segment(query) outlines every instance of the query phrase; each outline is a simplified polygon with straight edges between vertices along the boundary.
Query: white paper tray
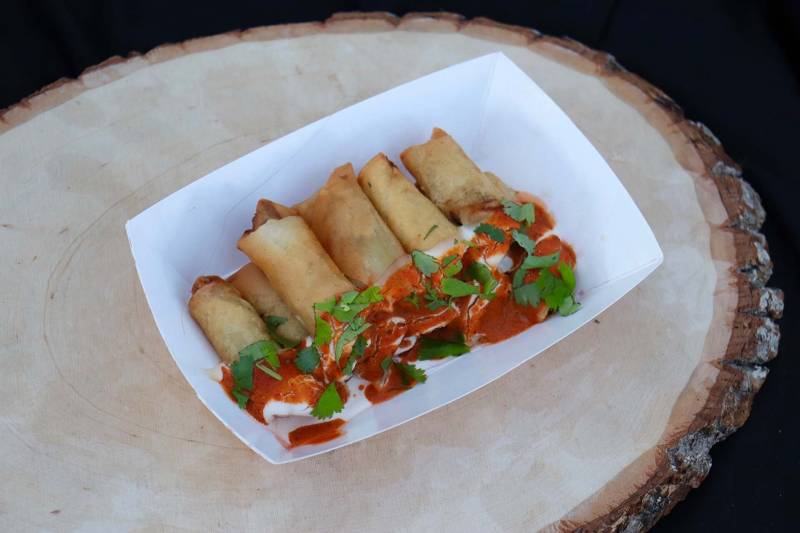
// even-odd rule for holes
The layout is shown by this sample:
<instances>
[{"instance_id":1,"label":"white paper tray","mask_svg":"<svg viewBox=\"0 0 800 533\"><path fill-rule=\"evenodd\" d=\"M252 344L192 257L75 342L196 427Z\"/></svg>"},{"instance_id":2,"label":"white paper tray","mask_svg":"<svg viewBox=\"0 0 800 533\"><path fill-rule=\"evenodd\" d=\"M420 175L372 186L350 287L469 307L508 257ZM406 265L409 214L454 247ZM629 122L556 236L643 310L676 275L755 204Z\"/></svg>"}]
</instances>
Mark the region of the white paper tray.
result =
<instances>
[{"instance_id":1,"label":"white paper tray","mask_svg":"<svg viewBox=\"0 0 800 533\"><path fill-rule=\"evenodd\" d=\"M461 63L400 86L342 110L261 147L177 191L127 222L127 234L142 286L160 332L178 366L203 403L248 446L273 464L284 463L320 454L380 433L453 401L489 383L553 345L596 316L652 273L663 260L663 254L645 219L606 162L558 106L508 58L498 53ZM408 146L426 141L435 125L448 131L482 169L494 172L513 188L532 193L544 200L557 220L556 233L573 246L577 255L577 295L584 308L570 317L554 317L502 343L481 348L431 371L427 383L364 411L347 423L345 436L324 444L286 450L268 429L243 412L205 372L220 361L187 310L192 282L200 275L230 273L248 261L236 248L236 241L249 225L257 200L263 196L288 205L305 199L325 182L333 168L349 161L358 169L380 150L399 163L399 153Z\"/></svg>"}]
</instances>

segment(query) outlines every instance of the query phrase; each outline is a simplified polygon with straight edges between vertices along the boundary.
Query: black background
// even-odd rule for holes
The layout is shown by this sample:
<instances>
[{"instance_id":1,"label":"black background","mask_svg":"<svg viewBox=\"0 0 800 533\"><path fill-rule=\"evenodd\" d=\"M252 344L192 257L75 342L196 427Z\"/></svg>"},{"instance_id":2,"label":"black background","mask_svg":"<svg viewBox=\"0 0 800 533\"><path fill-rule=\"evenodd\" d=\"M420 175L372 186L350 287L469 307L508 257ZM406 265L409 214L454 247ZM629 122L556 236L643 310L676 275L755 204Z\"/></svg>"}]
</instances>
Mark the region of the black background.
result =
<instances>
[{"instance_id":1,"label":"black background","mask_svg":"<svg viewBox=\"0 0 800 533\"><path fill-rule=\"evenodd\" d=\"M713 466L706 481L656 526L655 531L784 531L800 523L797 485L800 481L800 444L797 417L800 381L798 357L798 265L800 261L800 216L798 188L800 145L800 59L800 2L783 1L765 2L704 1L574 0L511 3L497 0L490 2L268 2L264 1L220 2L149 0L145 1L47 1L5 4L0 8L0 108L6 107L58 78L77 76L83 69L114 55L147 50L164 43L260 25L325 19L336 11L389 11L399 15L412 11L453 11L469 17L484 16L500 21L535 28L545 33L570 36L590 46L612 53L626 67L662 89L683 107L688 117L703 122L721 139L728 153L742 165L746 178L760 194L768 216L764 229L775 266L770 285L784 289L788 309L780 323L782 334L779 357L768 365L771 373L755 401L749 422L729 439L712 448Z\"/></svg>"}]
</instances>

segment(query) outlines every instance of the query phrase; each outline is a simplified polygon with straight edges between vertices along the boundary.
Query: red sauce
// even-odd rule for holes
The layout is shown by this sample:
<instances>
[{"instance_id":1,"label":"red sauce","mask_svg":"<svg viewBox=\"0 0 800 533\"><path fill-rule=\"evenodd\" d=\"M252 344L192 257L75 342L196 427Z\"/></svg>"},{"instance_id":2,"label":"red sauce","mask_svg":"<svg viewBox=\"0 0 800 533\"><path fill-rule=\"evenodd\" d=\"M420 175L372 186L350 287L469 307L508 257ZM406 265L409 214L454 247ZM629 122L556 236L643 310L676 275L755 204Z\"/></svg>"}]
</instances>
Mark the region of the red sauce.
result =
<instances>
[{"instance_id":1,"label":"red sauce","mask_svg":"<svg viewBox=\"0 0 800 533\"><path fill-rule=\"evenodd\" d=\"M521 224L505 214L502 209L496 209L485 221L507 232L502 244L479 232L472 240L476 247L457 243L441 257L455 254L462 263L462 270L455 276L463 281L470 281L469 270L471 264L496 255L505 255L511 259L511 272L502 273L495 269L492 274L497 282L493 299L467 296L452 299L452 304L430 309L425 297L429 286L438 291L444 276L442 269L425 279L412 263L392 274L381 289L384 300L372 305L360 315L372 325L363 333L368 347L355 364L354 373L370 384L358 386L371 403L385 402L416 385L392 360L405 364L416 362L422 336L443 339L453 339L463 335L469 345L497 343L518 334L547 318L549 309L543 301L536 307L522 306L515 301L511 284L513 272L523 262L526 252L511 239L511 232L520 228ZM328 347L322 347L322 362L313 374L302 374L293 363L297 349L281 352L281 382L260 371L254 371L254 386L246 408L250 414L264 424L263 411L267 403L274 400L313 406L328 383L334 382L343 402L347 400L348 389L342 381L351 348L348 344L337 364ZM576 263L575 251L552 232L555 222L541 201L529 195L519 194L518 201L534 203L535 221L528 229L527 235L536 242L534 254L541 257L559 252L559 259L574 268ZM290 447L322 443L340 436L345 420L335 419L330 421L299 427L289 434ZM320 316L331 324L335 340L348 325L340 323L326 312ZM229 370L224 367L222 385L232 398L233 380ZM525 283L535 281L539 274L537 270L529 270L524 277ZM560 276L557 263L549 269L556 276Z\"/></svg>"},{"instance_id":2,"label":"red sauce","mask_svg":"<svg viewBox=\"0 0 800 533\"><path fill-rule=\"evenodd\" d=\"M334 419L330 421L314 424L299 427L289 433L290 449L301 445L316 444L320 444L336 438L343 434L341 429L345 422L343 419Z\"/></svg>"}]
</instances>

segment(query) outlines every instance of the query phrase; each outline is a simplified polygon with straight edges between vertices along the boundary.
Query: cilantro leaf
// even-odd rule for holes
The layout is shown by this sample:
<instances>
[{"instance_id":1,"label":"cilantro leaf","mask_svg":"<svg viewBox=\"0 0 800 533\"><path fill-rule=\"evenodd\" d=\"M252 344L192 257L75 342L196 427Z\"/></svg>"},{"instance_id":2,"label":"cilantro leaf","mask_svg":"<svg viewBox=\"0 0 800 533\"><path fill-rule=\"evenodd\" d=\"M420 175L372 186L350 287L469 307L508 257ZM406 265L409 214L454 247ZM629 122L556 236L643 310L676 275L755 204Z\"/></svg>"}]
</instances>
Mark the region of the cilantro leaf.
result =
<instances>
[{"instance_id":1,"label":"cilantro leaf","mask_svg":"<svg viewBox=\"0 0 800 533\"><path fill-rule=\"evenodd\" d=\"M563 280L554 276L548 269L540 269L539 277L534 284L539 288L541 297L544 299L550 309L557 310L565 298L571 294L571 292Z\"/></svg>"},{"instance_id":2,"label":"cilantro leaf","mask_svg":"<svg viewBox=\"0 0 800 533\"><path fill-rule=\"evenodd\" d=\"M273 341L263 340L251 344L239 351L240 361L242 357L247 357L253 362L257 361L261 359L266 359L272 367L277 368L281 365L277 355L278 349L277 345Z\"/></svg>"},{"instance_id":3,"label":"cilantro leaf","mask_svg":"<svg viewBox=\"0 0 800 533\"><path fill-rule=\"evenodd\" d=\"M418 250L413 250L411 253L413 263L418 270L425 276L429 276L439 270L439 265L435 258L425 253Z\"/></svg>"},{"instance_id":4,"label":"cilantro leaf","mask_svg":"<svg viewBox=\"0 0 800 533\"><path fill-rule=\"evenodd\" d=\"M535 214L534 205L530 203L521 204L511 201L506 200L501 202L504 208L504 212L515 221L526 224L532 224L535 219Z\"/></svg>"},{"instance_id":5,"label":"cilantro leaf","mask_svg":"<svg viewBox=\"0 0 800 533\"><path fill-rule=\"evenodd\" d=\"M451 262L446 266L444 267L443 272L445 276L450 277L454 276L462 270L463 266L461 260L457 259L455 261Z\"/></svg>"},{"instance_id":6,"label":"cilantro leaf","mask_svg":"<svg viewBox=\"0 0 800 533\"><path fill-rule=\"evenodd\" d=\"M512 230L512 236L514 240L518 244L529 254L533 254L535 246L535 242L529 236L523 232L518 230Z\"/></svg>"},{"instance_id":7,"label":"cilantro leaf","mask_svg":"<svg viewBox=\"0 0 800 533\"><path fill-rule=\"evenodd\" d=\"M366 340L363 336L359 335L356 339L347 362L343 370L344 375L348 376L352 375L355 364L360 357L364 354L367 344Z\"/></svg>"},{"instance_id":8,"label":"cilantro leaf","mask_svg":"<svg viewBox=\"0 0 800 533\"><path fill-rule=\"evenodd\" d=\"M439 297L441 296L434 289L432 284L429 281L425 283L426 292L424 297L428 302L425 306L430 310L435 310L448 305L448 301Z\"/></svg>"},{"instance_id":9,"label":"cilantro leaf","mask_svg":"<svg viewBox=\"0 0 800 533\"><path fill-rule=\"evenodd\" d=\"M341 334L337 340L334 347L335 361L338 363L341 357L344 347L371 326L371 324L364 321L363 317L356 317Z\"/></svg>"},{"instance_id":10,"label":"cilantro leaf","mask_svg":"<svg viewBox=\"0 0 800 533\"><path fill-rule=\"evenodd\" d=\"M311 415L322 420L330 418L336 413L340 412L344 409L344 405L334 383L330 383L325 389L317 401L316 406L311 410Z\"/></svg>"},{"instance_id":11,"label":"cilantro leaf","mask_svg":"<svg viewBox=\"0 0 800 533\"><path fill-rule=\"evenodd\" d=\"M520 267L522 269L547 268L556 264L559 258L560 252L555 253L550 255L542 256L529 255L525 259Z\"/></svg>"},{"instance_id":12,"label":"cilantro leaf","mask_svg":"<svg viewBox=\"0 0 800 533\"><path fill-rule=\"evenodd\" d=\"M257 368L274 379L278 381L282 381L283 377L277 372L271 368L263 364L263 361L260 361L255 364L256 369Z\"/></svg>"},{"instance_id":13,"label":"cilantro leaf","mask_svg":"<svg viewBox=\"0 0 800 533\"><path fill-rule=\"evenodd\" d=\"M315 336L314 343L317 347L321 347L329 343L332 337L332 329L329 323L320 317L315 315Z\"/></svg>"},{"instance_id":14,"label":"cilantro leaf","mask_svg":"<svg viewBox=\"0 0 800 533\"><path fill-rule=\"evenodd\" d=\"M571 293L574 290L576 285L576 280L572 269L569 264L565 262L561 262L558 267L558 270L561 275L562 279Z\"/></svg>"},{"instance_id":15,"label":"cilantro leaf","mask_svg":"<svg viewBox=\"0 0 800 533\"><path fill-rule=\"evenodd\" d=\"M558 311L561 316L568 316L578 311L582 307L580 303L574 301L574 298L571 296L567 296L563 301L559 307Z\"/></svg>"},{"instance_id":16,"label":"cilantro leaf","mask_svg":"<svg viewBox=\"0 0 800 533\"><path fill-rule=\"evenodd\" d=\"M318 311L331 313L336 303L336 297L331 298L314 304L314 309Z\"/></svg>"},{"instance_id":17,"label":"cilantro leaf","mask_svg":"<svg viewBox=\"0 0 800 533\"><path fill-rule=\"evenodd\" d=\"M469 352L470 348L464 341L464 337L462 333L458 338L452 341L448 340L436 339L426 337L422 337L421 342L420 349L418 353L418 359L422 360L441 359L450 356L459 356Z\"/></svg>"},{"instance_id":18,"label":"cilantro leaf","mask_svg":"<svg viewBox=\"0 0 800 533\"><path fill-rule=\"evenodd\" d=\"M247 404L249 400L249 395L237 388L234 388L232 392L237 401L238 405L239 405L240 409L245 409Z\"/></svg>"},{"instance_id":19,"label":"cilantro leaf","mask_svg":"<svg viewBox=\"0 0 800 533\"><path fill-rule=\"evenodd\" d=\"M443 278L441 284L442 293L454 297L459 297L474 294L479 294L480 292L479 288L469 283L453 278Z\"/></svg>"},{"instance_id":20,"label":"cilantro leaf","mask_svg":"<svg viewBox=\"0 0 800 533\"><path fill-rule=\"evenodd\" d=\"M425 240L434 232L437 227L438 229L438 224L433 224L427 232L424 237L423 240Z\"/></svg>"},{"instance_id":21,"label":"cilantro leaf","mask_svg":"<svg viewBox=\"0 0 800 533\"><path fill-rule=\"evenodd\" d=\"M513 289L514 300L520 305L524 305L532 307L538 307L540 300L540 289L533 283L529 283Z\"/></svg>"},{"instance_id":22,"label":"cilantro leaf","mask_svg":"<svg viewBox=\"0 0 800 533\"><path fill-rule=\"evenodd\" d=\"M419 368L412 364L399 363L395 362L395 366L400 370L405 384L408 385L410 381L421 383L425 383L427 379L427 375L423 369Z\"/></svg>"},{"instance_id":23,"label":"cilantro leaf","mask_svg":"<svg viewBox=\"0 0 800 533\"><path fill-rule=\"evenodd\" d=\"M393 362L392 356L387 356L381 363L381 367L384 371L385 372Z\"/></svg>"},{"instance_id":24,"label":"cilantro leaf","mask_svg":"<svg viewBox=\"0 0 800 533\"><path fill-rule=\"evenodd\" d=\"M251 390L253 386L253 368L254 360L252 355L240 355L239 359L231 364L230 368L235 387L240 390Z\"/></svg>"},{"instance_id":25,"label":"cilantro leaf","mask_svg":"<svg viewBox=\"0 0 800 533\"><path fill-rule=\"evenodd\" d=\"M282 348L294 348L299 342L288 339L280 334L277 330L278 327L287 322L288 319L280 316L269 315L265 317L264 316L268 331L272 339Z\"/></svg>"},{"instance_id":26,"label":"cilantro leaf","mask_svg":"<svg viewBox=\"0 0 800 533\"><path fill-rule=\"evenodd\" d=\"M476 261L470 265L469 271L471 276L482 285L481 293L484 297L492 299L495 296L493 292L499 283L492 273L488 266L480 262Z\"/></svg>"},{"instance_id":27,"label":"cilantro leaf","mask_svg":"<svg viewBox=\"0 0 800 533\"><path fill-rule=\"evenodd\" d=\"M512 283L512 288L516 289L524 283L524 279L527 272L527 269L520 267L515 272L513 276Z\"/></svg>"},{"instance_id":28,"label":"cilantro leaf","mask_svg":"<svg viewBox=\"0 0 800 533\"><path fill-rule=\"evenodd\" d=\"M383 296L381 294L381 288L378 286L372 286L359 293L354 300L354 303L359 304L370 304L379 302L383 300Z\"/></svg>"},{"instance_id":29,"label":"cilantro leaf","mask_svg":"<svg viewBox=\"0 0 800 533\"><path fill-rule=\"evenodd\" d=\"M499 228L493 225L485 223L481 223L474 229L475 233L481 233L486 235L496 242L501 243L505 243L505 236L503 231Z\"/></svg>"},{"instance_id":30,"label":"cilantro leaf","mask_svg":"<svg viewBox=\"0 0 800 533\"><path fill-rule=\"evenodd\" d=\"M295 364L300 371L307 374L312 372L320 365L320 354L316 346L312 345L307 347L306 347L299 351L294 361Z\"/></svg>"},{"instance_id":31,"label":"cilantro leaf","mask_svg":"<svg viewBox=\"0 0 800 533\"><path fill-rule=\"evenodd\" d=\"M410 303L417 309L419 309L419 295L416 293L411 293L404 298L404 300Z\"/></svg>"}]
</instances>

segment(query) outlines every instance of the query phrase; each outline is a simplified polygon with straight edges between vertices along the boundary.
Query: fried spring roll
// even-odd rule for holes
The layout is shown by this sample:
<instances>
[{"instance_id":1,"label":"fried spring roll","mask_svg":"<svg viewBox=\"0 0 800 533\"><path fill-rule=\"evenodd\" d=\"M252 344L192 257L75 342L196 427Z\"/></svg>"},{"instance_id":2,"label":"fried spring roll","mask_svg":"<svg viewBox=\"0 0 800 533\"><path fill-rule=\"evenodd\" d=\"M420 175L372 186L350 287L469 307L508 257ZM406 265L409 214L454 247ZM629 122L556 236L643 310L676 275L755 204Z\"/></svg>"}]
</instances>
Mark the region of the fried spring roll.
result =
<instances>
[{"instance_id":1,"label":"fried spring roll","mask_svg":"<svg viewBox=\"0 0 800 533\"><path fill-rule=\"evenodd\" d=\"M272 210L259 220L266 219L263 223L246 232L239 240L237 245L266 276L270 284L308 331L314 331L315 323L313 305L345 291L352 290L353 286L345 277L327 253L305 221L299 216L289 214L289 209L263 200L262 213ZM289 215L281 218L281 213Z\"/></svg>"},{"instance_id":2,"label":"fried spring roll","mask_svg":"<svg viewBox=\"0 0 800 533\"><path fill-rule=\"evenodd\" d=\"M407 148L400 156L404 164L415 178L420 189L450 218L461 223L474 223L483 220L490 209L496 208L501 200L513 198L514 192L509 188L494 174L482 172L450 135L438 128L434 128L430 140L425 143Z\"/></svg>"},{"instance_id":3,"label":"fried spring roll","mask_svg":"<svg viewBox=\"0 0 800 533\"><path fill-rule=\"evenodd\" d=\"M346 164L334 170L327 183L313 196L295 207L312 229L340 269L358 286L363 287L374 283L399 258L404 255L403 247L381 217L358 184L351 164Z\"/></svg>"},{"instance_id":4,"label":"fried spring roll","mask_svg":"<svg viewBox=\"0 0 800 533\"><path fill-rule=\"evenodd\" d=\"M287 320L276 328L277 334L292 342L300 342L306 337L308 333L300 322L295 317L293 312L282 299L259 268L254 263L249 263L228 278L228 282L235 287L262 317L266 321L269 316L283 317Z\"/></svg>"},{"instance_id":5,"label":"fried spring roll","mask_svg":"<svg viewBox=\"0 0 800 533\"><path fill-rule=\"evenodd\" d=\"M428 249L445 240L452 240L458 236L458 230L427 197L422 194L382 152L371 159L362 169L358 177L358 182L377 210L400 241L407 252L417 249L422 250Z\"/></svg>"},{"instance_id":6,"label":"fried spring roll","mask_svg":"<svg viewBox=\"0 0 800 533\"><path fill-rule=\"evenodd\" d=\"M265 323L250 303L243 299L239 293L233 286L217 276L207 276L197 278L192 288L192 294L188 306L191 315L201 328L224 363L230 364L238 360L240 350L258 341L270 339Z\"/></svg>"}]
</instances>

